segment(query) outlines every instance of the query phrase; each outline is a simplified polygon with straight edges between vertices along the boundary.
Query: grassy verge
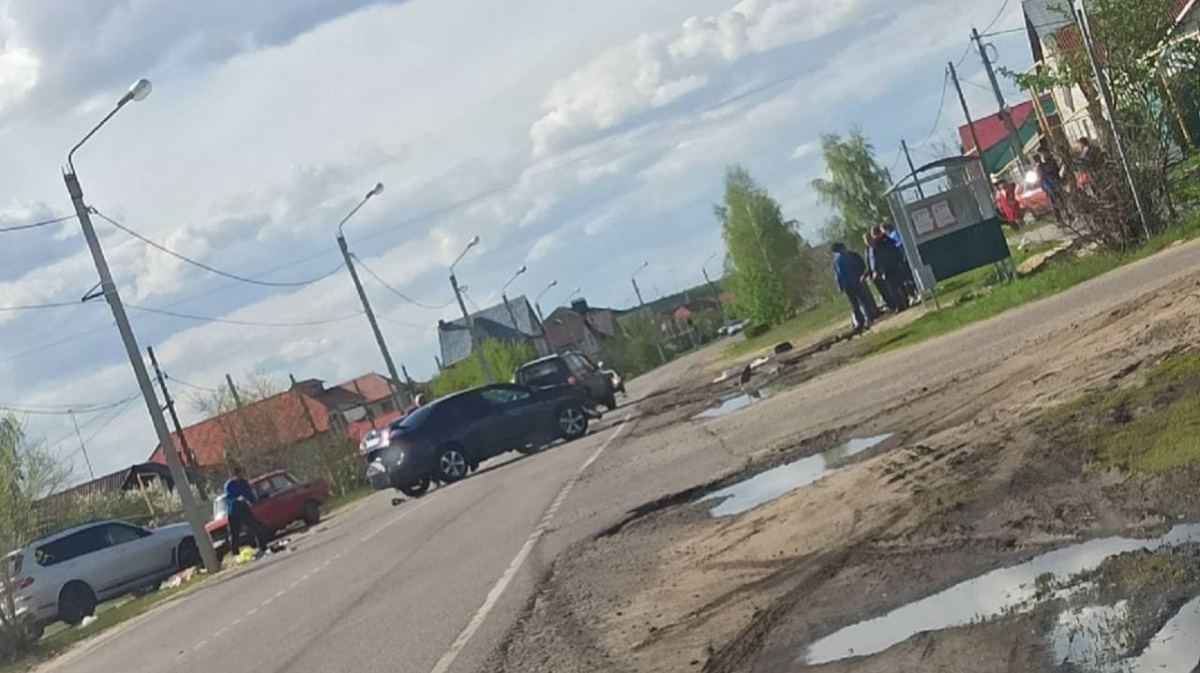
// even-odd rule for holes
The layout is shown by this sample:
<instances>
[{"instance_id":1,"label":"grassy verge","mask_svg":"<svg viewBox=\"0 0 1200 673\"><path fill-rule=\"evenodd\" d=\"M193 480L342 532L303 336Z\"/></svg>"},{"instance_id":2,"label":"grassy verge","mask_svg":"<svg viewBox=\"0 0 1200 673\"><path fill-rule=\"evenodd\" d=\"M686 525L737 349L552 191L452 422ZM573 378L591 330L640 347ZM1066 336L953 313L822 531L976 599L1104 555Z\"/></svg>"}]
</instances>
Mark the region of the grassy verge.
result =
<instances>
[{"instance_id":1,"label":"grassy verge","mask_svg":"<svg viewBox=\"0 0 1200 673\"><path fill-rule=\"evenodd\" d=\"M736 359L785 341L793 341L827 327L839 321L849 322L849 306L841 296L834 298L779 325L758 336L739 341L725 348L722 356L727 359Z\"/></svg>"},{"instance_id":2,"label":"grassy verge","mask_svg":"<svg viewBox=\"0 0 1200 673\"><path fill-rule=\"evenodd\" d=\"M0 666L0 673L18 673L29 670L42 662L66 651L78 643L116 625L141 615L184 592L194 590L206 577L199 574L196 579L181 587L160 590L140 597L119 599L103 604L97 608L96 619L85 627L71 627L61 623L56 623L48 627L44 636L20 659Z\"/></svg>"},{"instance_id":3,"label":"grassy verge","mask_svg":"<svg viewBox=\"0 0 1200 673\"><path fill-rule=\"evenodd\" d=\"M1079 400L1046 413L1040 421L1044 426L1060 430L1063 436L1080 443L1092 455L1093 467L1103 470L1115 468L1150 474L1186 467L1200 467L1200 354L1188 353L1170 357L1150 370L1141 385L1108 391L1090 393Z\"/></svg>"},{"instance_id":4,"label":"grassy verge","mask_svg":"<svg viewBox=\"0 0 1200 673\"><path fill-rule=\"evenodd\" d=\"M955 290L958 301L953 305L927 314L904 327L868 335L861 342L870 353L883 352L920 342L994 316L1026 303L1055 294L1132 262L1159 252L1177 242L1200 235L1200 213L1192 213L1183 223L1129 251L1118 253L1105 253L1053 263L1033 275L1009 284L998 285L983 293L979 283L980 274L989 275L991 269L981 269L964 275L964 287Z\"/></svg>"},{"instance_id":5,"label":"grassy verge","mask_svg":"<svg viewBox=\"0 0 1200 673\"><path fill-rule=\"evenodd\" d=\"M323 507L323 511L327 513L333 513L351 504L369 496L376 492L371 487L365 486L361 486L348 491L342 495L331 497Z\"/></svg>"}]
</instances>

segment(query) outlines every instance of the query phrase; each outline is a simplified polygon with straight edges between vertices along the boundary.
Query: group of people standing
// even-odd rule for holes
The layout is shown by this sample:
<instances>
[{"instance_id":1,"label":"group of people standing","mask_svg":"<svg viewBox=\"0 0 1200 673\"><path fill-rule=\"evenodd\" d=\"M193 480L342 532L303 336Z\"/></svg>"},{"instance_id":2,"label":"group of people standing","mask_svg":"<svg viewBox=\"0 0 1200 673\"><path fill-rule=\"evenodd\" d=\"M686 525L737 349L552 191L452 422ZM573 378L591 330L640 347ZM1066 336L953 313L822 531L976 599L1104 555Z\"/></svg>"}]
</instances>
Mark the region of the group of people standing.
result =
<instances>
[{"instance_id":1,"label":"group of people standing","mask_svg":"<svg viewBox=\"0 0 1200 673\"><path fill-rule=\"evenodd\" d=\"M847 296L852 308L855 328L860 331L868 328L879 317L881 310L869 286L873 284L887 310L897 313L909 308L919 297L899 233L891 222L874 226L863 235L864 255L848 249L843 242L832 245L834 278L840 291Z\"/></svg>"}]
</instances>

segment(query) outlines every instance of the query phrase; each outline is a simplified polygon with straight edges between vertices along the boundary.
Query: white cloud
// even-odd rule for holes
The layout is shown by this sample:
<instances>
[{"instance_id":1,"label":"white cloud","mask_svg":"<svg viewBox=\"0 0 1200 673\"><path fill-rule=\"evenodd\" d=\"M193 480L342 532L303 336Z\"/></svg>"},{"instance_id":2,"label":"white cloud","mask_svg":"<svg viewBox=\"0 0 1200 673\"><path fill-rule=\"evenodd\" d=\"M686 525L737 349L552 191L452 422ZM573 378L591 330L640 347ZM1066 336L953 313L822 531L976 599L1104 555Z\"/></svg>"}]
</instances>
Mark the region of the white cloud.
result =
<instances>
[{"instance_id":1,"label":"white cloud","mask_svg":"<svg viewBox=\"0 0 1200 673\"><path fill-rule=\"evenodd\" d=\"M545 258L552 252L559 247L560 243L557 235L553 234L547 234L537 239L527 256L527 260L532 261L537 261Z\"/></svg>"},{"instance_id":2,"label":"white cloud","mask_svg":"<svg viewBox=\"0 0 1200 673\"><path fill-rule=\"evenodd\" d=\"M791 157L794 160L799 160L804 159L818 152L821 148L821 144L819 140L814 140L798 145L793 151Z\"/></svg>"}]
</instances>

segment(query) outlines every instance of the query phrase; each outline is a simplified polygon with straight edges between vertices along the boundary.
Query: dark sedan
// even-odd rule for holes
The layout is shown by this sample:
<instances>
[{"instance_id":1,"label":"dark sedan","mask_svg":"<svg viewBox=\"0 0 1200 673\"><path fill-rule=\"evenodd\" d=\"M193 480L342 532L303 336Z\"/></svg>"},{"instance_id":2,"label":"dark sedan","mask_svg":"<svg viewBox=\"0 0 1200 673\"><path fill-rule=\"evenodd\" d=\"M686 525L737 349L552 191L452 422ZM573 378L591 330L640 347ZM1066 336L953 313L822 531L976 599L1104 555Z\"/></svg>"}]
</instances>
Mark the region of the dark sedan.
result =
<instances>
[{"instance_id":1,"label":"dark sedan","mask_svg":"<svg viewBox=\"0 0 1200 673\"><path fill-rule=\"evenodd\" d=\"M388 442L368 453L368 460L386 471L389 483L411 497L422 495L434 480L449 484L460 480L485 460L509 451L531 453L559 438L570 440L583 436L589 427L584 394L575 388L553 388L538 390L511 384L499 384L465 391L436 400L414 411L390 426Z\"/></svg>"}]
</instances>

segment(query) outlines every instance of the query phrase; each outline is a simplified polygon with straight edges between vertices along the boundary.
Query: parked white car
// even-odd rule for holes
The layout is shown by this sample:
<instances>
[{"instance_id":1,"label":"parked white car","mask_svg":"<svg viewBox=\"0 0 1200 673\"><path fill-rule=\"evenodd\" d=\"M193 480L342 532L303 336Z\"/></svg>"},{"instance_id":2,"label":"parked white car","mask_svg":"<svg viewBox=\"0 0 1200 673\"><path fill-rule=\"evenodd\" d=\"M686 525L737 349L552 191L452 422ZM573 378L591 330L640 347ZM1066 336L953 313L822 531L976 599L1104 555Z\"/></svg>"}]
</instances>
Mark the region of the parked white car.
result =
<instances>
[{"instance_id":1,"label":"parked white car","mask_svg":"<svg viewBox=\"0 0 1200 673\"><path fill-rule=\"evenodd\" d=\"M177 571L200 564L200 556L189 526L183 523L150 530L123 521L101 521L78 526L38 540L4 557L5 570L12 582L17 620L39 629L45 624L59 619L74 626L93 613L98 603L141 589L153 587Z\"/></svg>"}]
</instances>

